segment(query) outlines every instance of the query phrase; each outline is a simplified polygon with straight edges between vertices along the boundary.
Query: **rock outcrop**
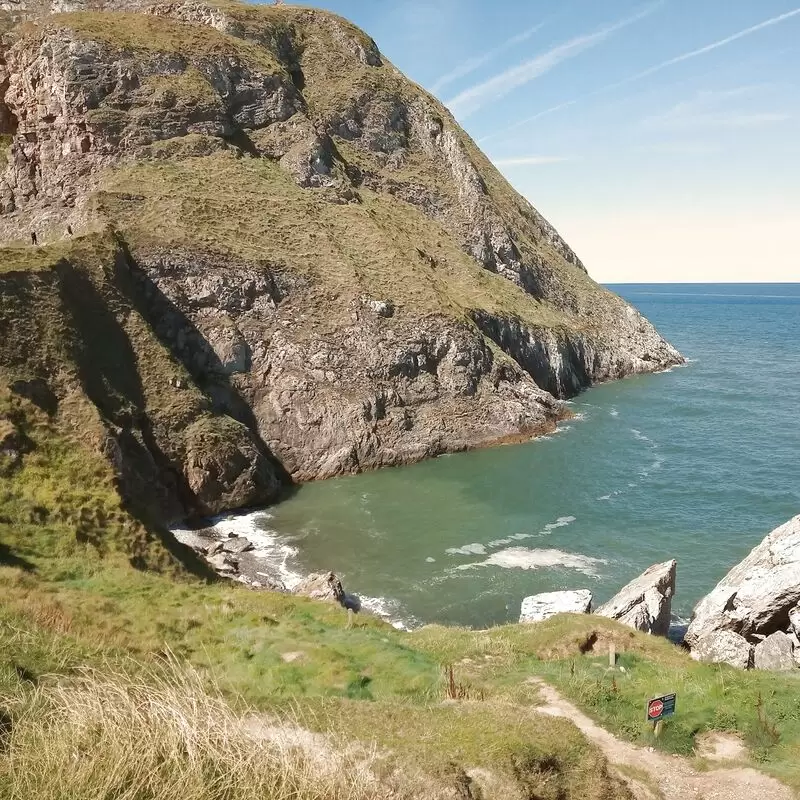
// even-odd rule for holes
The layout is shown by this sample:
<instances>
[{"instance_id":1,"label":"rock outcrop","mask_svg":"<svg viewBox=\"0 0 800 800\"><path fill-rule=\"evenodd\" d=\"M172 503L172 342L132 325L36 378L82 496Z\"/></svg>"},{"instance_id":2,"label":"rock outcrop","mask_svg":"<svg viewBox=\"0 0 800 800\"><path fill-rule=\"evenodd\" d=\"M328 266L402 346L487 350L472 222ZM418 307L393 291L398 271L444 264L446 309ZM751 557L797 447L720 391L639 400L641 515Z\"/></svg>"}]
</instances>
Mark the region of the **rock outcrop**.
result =
<instances>
[{"instance_id":1,"label":"rock outcrop","mask_svg":"<svg viewBox=\"0 0 800 800\"><path fill-rule=\"evenodd\" d=\"M648 568L644 573L628 584L610 600L595 610L596 614L609 617L638 630L656 635L666 636L669 632L671 617L671 605L675 590L677 561L671 560Z\"/></svg>"},{"instance_id":2,"label":"rock outcrop","mask_svg":"<svg viewBox=\"0 0 800 800\"><path fill-rule=\"evenodd\" d=\"M560 613L591 613L592 593L588 590L566 590L546 593L542 593L524 598L521 607L519 623L533 623L543 621Z\"/></svg>"},{"instance_id":3,"label":"rock outcrop","mask_svg":"<svg viewBox=\"0 0 800 800\"><path fill-rule=\"evenodd\" d=\"M594 383L680 363L682 358L633 307L592 281L580 260L548 222L511 188L440 103L396 71L366 34L333 14L303 7L125 0L15 0L12 11L0 12L0 317L12 323L0 331L0 388L38 380L53 399L52 422L113 463L125 501L167 520L271 502L286 484L390 465L549 431L569 413L562 400Z\"/></svg>"},{"instance_id":4,"label":"rock outcrop","mask_svg":"<svg viewBox=\"0 0 800 800\"><path fill-rule=\"evenodd\" d=\"M685 639L694 655L708 649L703 642L721 632L732 632L753 646L776 632L791 633L800 599L800 515L773 531L721 580L712 592L700 601L694 611Z\"/></svg>"},{"instance_id":5,"label":"rock outcrop","mask_svg":"<svg viewBox=\"0 0 800 800\"><path fill-rule=\"evenodd\" d=\"M313 573L307 576L292 589L293 593L315 599L345 605L346 594L339 578L332 572L326 573Z\"/></svg>"}]
</instances>

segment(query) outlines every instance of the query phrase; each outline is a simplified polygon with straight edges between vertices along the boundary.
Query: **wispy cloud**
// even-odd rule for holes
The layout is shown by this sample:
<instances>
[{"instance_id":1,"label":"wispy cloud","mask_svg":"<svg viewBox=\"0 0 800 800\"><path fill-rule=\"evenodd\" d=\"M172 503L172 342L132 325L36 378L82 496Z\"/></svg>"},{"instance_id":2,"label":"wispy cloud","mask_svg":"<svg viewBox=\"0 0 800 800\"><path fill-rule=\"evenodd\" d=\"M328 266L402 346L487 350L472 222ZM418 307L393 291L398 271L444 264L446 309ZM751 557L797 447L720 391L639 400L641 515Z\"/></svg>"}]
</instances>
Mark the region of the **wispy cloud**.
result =
<instances>
[{"instance_id":1,"label":"wispy cloud","mask_svg":"<svg viewBox=\"0 0 800 800\"><path fill-rule=\"evenodd\" d=\"M435 94L448 85L468 75L501 55L511 48L528 40L546 24L542 22L510 38L501 44L491 49L479 56L474 57L463 62L452 70L438 78L431 87L431 92Z\"/></svg>"},{"instance_id":2,"label":"wispy cloud","mask_svg":"<svg viewBox=\"0 0 800 800\"><path fill-rule=\"evenodd\" d=\"M800 15L800 7L766 20L704 46L673 57L625 78L573 99L552 107L504 128L502 131L482 138L481 143L505 134L542 117L575 105L583 101L628 84L635 82L672 66L706 54L767 28L777 25L785 21Z\"/></svg>"},{"instance_id":3,"label":"wispy cloud","mask_svg":"<svg viewBox=\"0 0 800 800\"><path fill-rule=\"evenodd\" d=\"M505 166L533 166L566 162L577 160L572 156L557 156L535 155L523 156L498 159L493 159L494 165L498 167Z\"/></svg>"},{"instance_id":4,"label":"wispy cloud","mask_svg":"<svg viewBox=\"0 0 800 800\"><path fill-rule=\"evenodd\" d=\"M762 85L748 85L721 91L700 91L695 93L694 97L676 104L662 113L645 118L640 124L642 128L650 130L666 130L678 132L703 128L750 128L766 126L790 120L792 116L782 111L769 111L742 107L742 102L754 97L760 102L771 87ZM735 101L734 108L730 104L731 99Z\"/></svg>"},{"instance_id":5,"label":"wispy cloud","mask_svg":"<svg viewBox=\"0 0 800 800\"><path fill-rule=\"evenodd\" d=\"M666 68L689 60L713 51L767 28L774 26L794 17L800 15L800 7L771 18L707 45L671 58L599 90L604 91L636 81L649 76Z\"/></svg>"},{"instance_id":6,"label":"wispy cloud","mask_svg":"<svg viewBox=\"0 0 800 800\"><path fill-rule=\"evenodd\" d=\"M647 6L635 14L617 22L606 26L592 33L576 37L549 50L532 59L525 61L463 91L445 103L455 115L465 118L479 109L489 101L493 101L505 96L514 90L542 76L560 64L601 43L617 31L643 18L653 12L662 2L656 2Z\"/></svg>"}]
</instances>

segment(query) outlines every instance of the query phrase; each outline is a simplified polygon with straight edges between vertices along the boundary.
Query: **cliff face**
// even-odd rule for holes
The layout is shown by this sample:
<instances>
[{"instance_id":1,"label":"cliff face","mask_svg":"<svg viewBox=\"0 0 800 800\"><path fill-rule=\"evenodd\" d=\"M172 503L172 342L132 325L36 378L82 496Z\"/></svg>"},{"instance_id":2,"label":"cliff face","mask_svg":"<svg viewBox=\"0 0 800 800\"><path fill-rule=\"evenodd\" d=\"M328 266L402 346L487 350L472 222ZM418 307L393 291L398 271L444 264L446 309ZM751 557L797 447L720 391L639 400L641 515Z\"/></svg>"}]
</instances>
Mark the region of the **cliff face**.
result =
<instances>
[{"instance_id":1,"label":"cliff face","mask_svg":"<svg viewBox=\"0 0 800 800\"><path fill-rule=\"evenodd\" d=\"M67 0L38 8L5 0L0 55L0 278L5 338L0 345L0 374L6 387L44 385L55 399L52 417L91 447L104 447L126 487L149 485L162 494L166 514L203 513L268 500L288 477L304 480L397 463L548 430L566 413L560 401L595 382L664 368L682 358L636 310L592 281L577 256L528 202L516 194L437 101L399 73L366 35L335 15L298 7L249 6L226 2L114 3L115 11ZM93 417L92 425L81 430L77 406ZM56 347L53 326L65 333ZM27 246L34 230L41 246Z\"/></svg>"}]
</instances>

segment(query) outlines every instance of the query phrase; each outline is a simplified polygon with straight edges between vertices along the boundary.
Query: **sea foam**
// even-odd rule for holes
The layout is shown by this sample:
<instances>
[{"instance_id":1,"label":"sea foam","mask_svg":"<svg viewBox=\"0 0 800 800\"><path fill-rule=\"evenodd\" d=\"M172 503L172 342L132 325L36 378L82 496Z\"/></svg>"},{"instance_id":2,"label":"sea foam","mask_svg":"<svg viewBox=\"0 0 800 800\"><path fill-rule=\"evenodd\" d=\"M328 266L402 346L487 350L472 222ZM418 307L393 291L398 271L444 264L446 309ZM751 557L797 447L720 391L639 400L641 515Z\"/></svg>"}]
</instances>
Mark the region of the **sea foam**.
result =
<instances>
[{"instance_id":1,"label":"sea foam","mask_svg":"<svg viewBox=\"0 0 800 800\"><path fill-rule=\"evenodd\" d=\"M604 560L554 549L532 549L521 547L514 547L505 549L492 554L484 561L462 565L457 569L494 566L507 569L517 569L530 570L554 568L572 569L593 577L597 577L599 566L608 562Z\"/></svg>"}]
</instances>

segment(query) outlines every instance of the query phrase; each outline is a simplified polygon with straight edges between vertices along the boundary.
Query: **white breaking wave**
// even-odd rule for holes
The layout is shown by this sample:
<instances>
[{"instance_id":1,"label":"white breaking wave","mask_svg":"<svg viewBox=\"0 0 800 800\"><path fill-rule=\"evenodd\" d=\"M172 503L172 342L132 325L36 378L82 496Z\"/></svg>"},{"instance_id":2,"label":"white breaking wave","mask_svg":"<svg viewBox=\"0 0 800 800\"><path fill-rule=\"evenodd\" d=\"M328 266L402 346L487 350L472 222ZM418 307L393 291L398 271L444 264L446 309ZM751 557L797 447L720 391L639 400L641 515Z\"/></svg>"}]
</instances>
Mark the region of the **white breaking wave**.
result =
<instances>
[{"instance_id":1,"label":"white breaking wave","mask_svg":"<svg viewBox=\"0 0 800 800\"><path fill-rule=\"evenodd\" d=\"M578 518L570 515L558 517L555 521L547 524L537 533L518 533L490 541L486 544L478 543L467 544L459 547L449 548L444 552L450 555L486 555L487 551L495 549L520 541L546 535L559 528L568 526Z\"/></svg>"},{"instance_id":2,"label":"white breaking wave","mask_svg":"<svg viewBox=\"0 0 800 800\"><path fill-rule=\"evenodd\" d=\"M264 576L277 575L288 589L292 589L304 579L305 575L289 565L298 558L298 548L288 543L285 537L263 526L268 520L272 519L272 515L263 510L241 514L222 515L211 519L201 531L204 535L223 540L233 535L247 538L254 545L250 555L265 563ZM173 529L172 533L180 541L186 543L197 536L200 531L193 531L182 529Z\"/></svg>"},{"instance_id":3,"label":"white breaking wave","mask_svg":"<svg viewBox=\"0 0 800 800\"><path fill-rule=\"evenodd\" d=\"M456 569L468 569L479 567L495 566L502 568L531 570L553 568L561 568L572 569L593 577L598 577L598 566L607 563L605 560L554 549L531 549L523 547L516 547L502 550L489 556L485 561L462 565Z\"/></svg>"},{"instance_id":4,"label":"white breaking wave","mask_svg":"<svg viewBox=\"0 0 800 800\"><path fill-rule=\"evenodd\" d=\"M563 516L558 518L557 518L555 522L546 524L541 533L548 533L558 528L567 526L576 520L576 517L572 516Z\"/></svg>"},{"instance_id":5,"label":"white breaking wave","mask_svg":"<svg viewBox=\"0 0 800 800\"><path fill-rule=\"evenodd\" d=\"M359 596L362 609L371 613L383 619L397 629L406 631L411 630L421 625L420 621L412 616L403 615L401 606L398 602L389 598Z\"/></svg>"}]
</instances>

